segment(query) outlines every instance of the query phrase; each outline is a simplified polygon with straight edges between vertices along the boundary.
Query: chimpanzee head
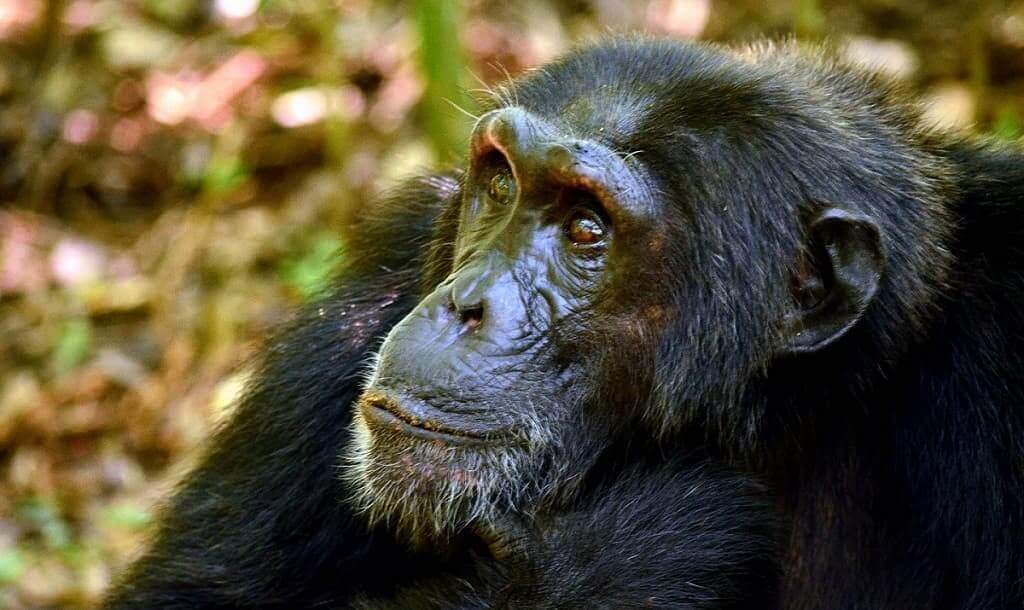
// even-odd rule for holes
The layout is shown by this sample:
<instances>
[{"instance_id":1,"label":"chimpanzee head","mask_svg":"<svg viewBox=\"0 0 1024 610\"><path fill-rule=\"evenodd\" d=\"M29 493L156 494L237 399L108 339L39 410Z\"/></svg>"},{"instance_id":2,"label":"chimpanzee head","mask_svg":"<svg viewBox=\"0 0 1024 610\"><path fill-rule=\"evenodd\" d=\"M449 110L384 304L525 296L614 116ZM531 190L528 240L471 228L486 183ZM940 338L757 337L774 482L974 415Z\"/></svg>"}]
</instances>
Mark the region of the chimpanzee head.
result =
<instances>
[{"instance_id":1,"label":"chimpanzee head","mask_svg":"<svg viewBox=\"0 0 1024 610\"><path fill-rule=\"evenodd\" d=\"M540 497L573 488L604 448L626 435L661 442L688 425L752 444L766 409L764 383L780 362L798 362L825 384L837 352L856 349L877 363L897 352L926 317L933 290L946 274L947 256L939 244L946 225L935 202L946 187L943 167L920 151L919 136L880 109L899 103L875 80L788 47L732 51L664 41L617 40L578 51L509 85L476 123L459 194L438 223L425 298L386 338L357 410L352 475L357 501L375 519L390 520L412 538L445 534L499 511L526 507Z\"/></svg>"}]
</instances>

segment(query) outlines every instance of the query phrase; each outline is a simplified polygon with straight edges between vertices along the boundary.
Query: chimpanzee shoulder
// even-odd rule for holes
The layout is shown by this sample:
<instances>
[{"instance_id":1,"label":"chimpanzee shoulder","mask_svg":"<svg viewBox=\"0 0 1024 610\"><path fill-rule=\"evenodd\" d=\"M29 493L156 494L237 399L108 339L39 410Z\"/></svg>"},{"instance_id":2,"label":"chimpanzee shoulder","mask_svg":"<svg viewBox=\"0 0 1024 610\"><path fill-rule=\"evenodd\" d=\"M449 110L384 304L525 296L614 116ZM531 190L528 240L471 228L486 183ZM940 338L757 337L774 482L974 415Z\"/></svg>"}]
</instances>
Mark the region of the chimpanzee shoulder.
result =
<instances>
[{"instance_id":1,"label":"chimpanzee shoulder","mask_svg":"<svg viewBox=\"0 0 1024 610\"><path fill-rule=\"evenodd\" d=\"M292 607L298 598L307 605L328 604L359 591L388 590L391 577L370 567L380 560L410 574L430 565L383 534L370 532L348 507L338 477L338 446L345 443L351 419L350 403L355 399L370 356L381 334L407 312L415 302L426 246L433 234L435 220L446 207L459 178L453 172L406 179L367 208L352 229L336 288L299 312L269 339L253 379L230 421L215 434L198 468L182 482L163 512L153 544L115 588L107 603L107 608Z\"/></svg>"}]
</instances>

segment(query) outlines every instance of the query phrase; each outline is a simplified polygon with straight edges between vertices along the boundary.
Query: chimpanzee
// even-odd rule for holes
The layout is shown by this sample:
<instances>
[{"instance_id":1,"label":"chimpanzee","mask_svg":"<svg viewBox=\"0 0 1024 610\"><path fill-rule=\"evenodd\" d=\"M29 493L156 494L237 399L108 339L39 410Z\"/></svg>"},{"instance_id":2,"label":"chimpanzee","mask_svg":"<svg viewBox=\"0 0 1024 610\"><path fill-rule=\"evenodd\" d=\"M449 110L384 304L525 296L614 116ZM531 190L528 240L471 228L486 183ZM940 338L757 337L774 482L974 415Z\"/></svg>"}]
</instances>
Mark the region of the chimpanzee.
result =
<instances>
[{"instance_id":1,"label":"chimpanzee","mask_svg":"<svg viewBox=\"0 0 1024 610\"><path fill-rule=\"evenodd\" d=\"M1004 608L1024 605L1024 318L1016 303L1024 298L1024 149L925 128L916 106L886 81L810 49L769 43L738 49L663 40L616 38L578 50L499 89L476 124L463 170L410 181L356 230L339 292L303 313L267 350L266 365L236 415L171 502L153 548L134 567L109 601L109 607L518 606L873 608Z\"/></svg>"},{"instance_id":2,"label":"chimpanzee","mask_svg":"<svg viewBox=\"0 0 1024 610\"><path fill-rule=\"evenodd\" d=\"M231 422L217 433L202 464L181 487L165 513L155 545L133 567L107 601L107 608L370 608L605 607L758 608L777 594L776 553L777 519L764 488L748 476L708 461L708 452L688 448L669 456L645 449L624 463L623 452L604 451L608 464L589 477L587 493L554 487L527 510L494 515L460 534L454 522L442 531L395 537L386 523L372 528L341 479L359 464L354 453L353 409L379 337L413 309L420 284L430 287L425 254L435 218L444 213L459 191L454 174L411 178L375 205L353 233L337 290L300 314L269 343L262 368ZM469 445L467 436L412 427L405 443L423 438L442 451L447 443ZM582 444L575 456L567 446L559 465L565 478L586 474L592 462L572 463L588 452ZM424 494L421 518L436 518Z\"/></svg>"}]
</instances>

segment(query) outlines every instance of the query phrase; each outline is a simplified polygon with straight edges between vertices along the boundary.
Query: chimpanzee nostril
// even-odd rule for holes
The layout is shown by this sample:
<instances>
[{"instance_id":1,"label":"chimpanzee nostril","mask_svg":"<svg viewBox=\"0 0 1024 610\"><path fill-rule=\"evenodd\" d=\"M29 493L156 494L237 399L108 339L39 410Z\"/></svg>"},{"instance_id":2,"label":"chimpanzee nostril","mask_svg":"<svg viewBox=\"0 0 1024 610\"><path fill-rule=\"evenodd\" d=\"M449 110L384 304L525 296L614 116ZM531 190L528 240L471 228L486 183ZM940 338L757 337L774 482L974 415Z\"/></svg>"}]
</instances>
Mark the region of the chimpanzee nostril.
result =
<instances>
[{"instance_id":1,"label":"chimpanzee nostril","mask_svg":"<svg viewBox=\"0 0 1024 610\"><path fill-rule=\"evenodd\" d=\"M464 273L453 280L448 297L448 310L457 316L464 330L471 332L479 328L483 321L485 297L490 282L486 281L487 275L483 273Z\"/></svg>"},{"instance_id":2,"label":"chimpanzee nostril","mask_svg":"<svg viewBox=\"0 0 1024 610\"><path fill-rule=\"evenodd\" d=\"M460 322L467 331L472 331L479 327L482 321L484 310L482 304L478 304L473 306L461 308L458 311Z\"/></svg>"}]
</instances>

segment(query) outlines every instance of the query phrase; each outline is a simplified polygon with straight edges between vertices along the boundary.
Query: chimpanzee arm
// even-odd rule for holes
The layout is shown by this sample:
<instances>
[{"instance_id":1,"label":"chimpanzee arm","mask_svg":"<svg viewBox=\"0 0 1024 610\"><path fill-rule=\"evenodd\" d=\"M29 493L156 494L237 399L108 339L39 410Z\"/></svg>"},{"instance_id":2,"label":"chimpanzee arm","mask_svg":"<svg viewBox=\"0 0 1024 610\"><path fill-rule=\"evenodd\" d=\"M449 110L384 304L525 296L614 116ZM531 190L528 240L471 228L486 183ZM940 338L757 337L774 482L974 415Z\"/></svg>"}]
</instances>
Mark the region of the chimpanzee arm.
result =
<instances>
[{"instance_id":1,"label":"chimpanzee arm","mask_svg":"<svg viewBox=\"0 0 1024 610\"><path fill-rule=\"evenodd\" d=\"M233 419L216 434L200 466L181 484L164 513L153 544L116 587L105 605L109 609L142 608L292 607L341 604L355 592L394 587L395 574L413 575L415 566L426 565L383 534L373 535L348 508L339 476L339 458L349 440L350 404L359 396L366 361L376 343L415 303L424 257L433 222L458 185L450 175L409 180L372 209L358 228L346 253L346 265L335 293L308 308L268 345L262 365Z\"/></svg>"},{"instance_id":2,"label":"chimpanzee arm","mask_svg":"<svg viewBox=\"0 0 1024 610\"><path fill-rule=\"evenodd\" d=\"M774 608L777 602L776 518L762 490L748 478L709 466L675 463L660 467L654 472L634 471L616 479L614 483L594 493L578 507L553 515L541 515L511 528L519 531L507 541L510 555L498 560L480 558L474 573L462 579L448 578L419 583L386 602L362 600L366 608L669 608L702 609Z\"/></svg>"}]
</instances>

